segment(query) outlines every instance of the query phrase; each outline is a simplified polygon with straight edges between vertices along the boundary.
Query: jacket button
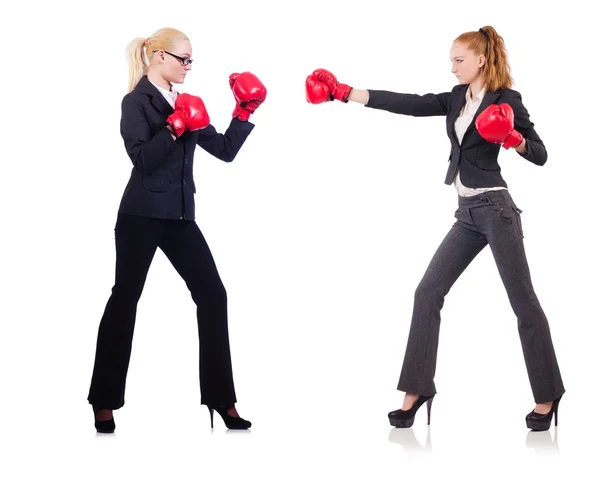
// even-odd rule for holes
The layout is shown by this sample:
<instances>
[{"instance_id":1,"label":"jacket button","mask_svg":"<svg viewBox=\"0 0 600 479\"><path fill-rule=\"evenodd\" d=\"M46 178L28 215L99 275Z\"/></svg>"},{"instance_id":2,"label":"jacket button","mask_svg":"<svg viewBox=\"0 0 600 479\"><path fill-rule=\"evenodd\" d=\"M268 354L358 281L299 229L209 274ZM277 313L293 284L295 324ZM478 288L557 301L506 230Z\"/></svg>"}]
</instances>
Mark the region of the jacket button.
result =
<instances>
[{"instance_id":1,"label":"jacket button","mask_svg":"<svg viewBox=\"0 0 600 479\"><path fill-rule=\"evenodd\" d=\"M186 185L187 184L186 180L183 180L183 185Z\"/></svg>"},{"instance_id":2,"label":"jacket button","mask_svg":"<svg viewBox=\"0 0 600 479\"><path fill-rule=\"evenodd\" d=\"M188 160L186 157L184 160L185 165L186 164L188 164Z\"/></svg>"}]
</instances>

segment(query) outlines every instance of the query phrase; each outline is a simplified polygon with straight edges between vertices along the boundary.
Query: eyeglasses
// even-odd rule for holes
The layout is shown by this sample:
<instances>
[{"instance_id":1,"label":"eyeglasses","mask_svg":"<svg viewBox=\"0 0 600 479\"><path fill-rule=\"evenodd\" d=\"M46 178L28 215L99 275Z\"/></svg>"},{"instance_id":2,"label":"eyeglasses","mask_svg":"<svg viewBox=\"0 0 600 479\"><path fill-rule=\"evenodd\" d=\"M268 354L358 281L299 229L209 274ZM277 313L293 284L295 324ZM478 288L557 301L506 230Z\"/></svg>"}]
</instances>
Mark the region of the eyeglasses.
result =
<instances>
[{"instance_id":1,"label":"eyeglasses","mask_svg":"<svg viewBox=\"0 0 600 479\"><path fill-rule=\"evenodd\" d=\"M164 52L175 58L179 60L183 66L187 66L189 65L191 66L193 62L193 59L184 57L181 57L164 50L163 49Z\"/></svg>"}]
</instances>

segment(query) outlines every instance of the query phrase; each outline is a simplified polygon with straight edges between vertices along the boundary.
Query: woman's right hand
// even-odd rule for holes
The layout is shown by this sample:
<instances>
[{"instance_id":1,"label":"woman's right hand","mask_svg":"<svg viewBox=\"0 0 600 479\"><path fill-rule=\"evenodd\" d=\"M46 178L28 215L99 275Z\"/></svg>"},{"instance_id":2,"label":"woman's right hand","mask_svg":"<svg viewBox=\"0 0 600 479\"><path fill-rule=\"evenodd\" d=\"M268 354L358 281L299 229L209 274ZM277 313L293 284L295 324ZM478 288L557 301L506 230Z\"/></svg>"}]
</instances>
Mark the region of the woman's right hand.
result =
<instances>
[{"instance_id":1,"label":"woman's right hand","mask_svg":"<svg viewBox=\"0 0 600 479\"><path fill-rule=\"evenodd\" d=\"M171 126L174 131L177 138L185 131L193 131L205 128L210 124L210 119L203 102L201 98L186 93L178 94L175 102L174 111L167 119L167 123Z\"/></svg>"},{"instance_id":2,"label":"woman's right hand","mask_svg":"<svg viewBox=\"0 0 600 479\"><path fill-rule=\"evenodd\" d=\"M306 78L306 98L309 103L318 104L327 101L338 100L347 103L352 88L348 85L339 82L334 74L324 69L317 69Z\"/></svg>"}]
</instances>

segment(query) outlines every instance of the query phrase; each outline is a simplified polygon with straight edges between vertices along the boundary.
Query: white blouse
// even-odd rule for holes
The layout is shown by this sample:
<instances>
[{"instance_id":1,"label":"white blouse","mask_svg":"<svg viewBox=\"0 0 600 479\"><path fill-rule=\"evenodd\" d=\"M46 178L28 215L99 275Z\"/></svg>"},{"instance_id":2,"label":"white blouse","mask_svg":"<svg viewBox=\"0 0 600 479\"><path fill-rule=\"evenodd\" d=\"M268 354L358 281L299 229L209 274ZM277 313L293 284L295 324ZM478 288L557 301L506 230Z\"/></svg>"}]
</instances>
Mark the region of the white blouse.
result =
<instances>
[{"instance_id":1,"label":"white blouse","mask_svg":"<svg viewBox=\"0 0 600 479\"><path fill-rule=\"evenodd\" d=\"M486 90L483 88L475 98L471 99L471 89L469 85L466 94L466 103L455 122L455 131L460 145L466 131L466 130L473 120L474 116L482 101ZM458 194L463 197L474 196L483 193L487 191L507 189L507 188L499 186L498 187L470 188L463 185L460 180L460 168L459 168L454 179L454 184Z\"/></svg>"}]
</instances>

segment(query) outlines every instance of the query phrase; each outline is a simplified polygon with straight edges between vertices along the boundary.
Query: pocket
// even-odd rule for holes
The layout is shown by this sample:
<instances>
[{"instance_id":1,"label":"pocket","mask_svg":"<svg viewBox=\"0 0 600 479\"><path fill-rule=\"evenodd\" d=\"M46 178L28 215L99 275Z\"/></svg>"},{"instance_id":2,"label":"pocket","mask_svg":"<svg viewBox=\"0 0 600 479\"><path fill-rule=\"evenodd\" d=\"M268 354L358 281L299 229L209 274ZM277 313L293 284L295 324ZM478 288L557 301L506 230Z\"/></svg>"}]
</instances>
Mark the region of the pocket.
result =
<instances>
[{"instance_id":1,"label":"pocket","mask_svg":"<svg viewBox=\"0 0 600 479\"><path fill-rule=\"evenodd\" d=\"M510 206L517 215L521 215L522 212L524 212L515 205Z\"/></svg>"},{"instance_id":2,"label":"pocket","mask_svg":"<svg viewBox=\"0 0 600 479\"><path fill-rule=\"evenodd\" d=\"M156 177L153 176L149 177L143 177L143 184L144 188L150 191L157 192L163 192L167 190L170 184L170 179L166 177Z\"/></svg>"},{"instance_id":3,"label":"pocket","mask_svg":"<svg viewBox=\"0 0 600 479\"><path fill-rule=\"evenodd\" d=\"M498 205L497 208L499 209L499 213L500 219L509 224L513 224L513 218L515 214L514 210L506 205Z\"/></svg>"},{"instance_id":4,"label":"pocket","mask_svg":"<svg viewBox=\"0 0 600 479\"><path fill-rule=\"evenodd\" d=\"M478 147L475 153L475 163L477 167L483 170L492 171L499 171L500 169L497 159L498 159L499 149L499 145L491 144L484 146Z\"/></svg>"},{"instance_id":5,"label":"pocket","mask_svg":"<svg viewBox=\"0 0 600 479\"><path fill-rule=\"evenodd\" d=\"M490 171L500 171L500 168L496 158L483 157L478 154L475 159L475 163L478 168L483 170Z\"/></svg>"},{"instance_id":6,"label":"pocket","mask_svg":"<svg viewBox=\"0 0 600 479\"><path fill-rule=\"evenodd\" d=\"M517 223L519 234L521 239L525 237L523 231L521 218L522 210L520 209L515 205L511 206L511 207L515 215Z\"/></svg>"},{"instance_id":7,"label":"pocket","mask_svg":"<svg viewBox=\"0 0 600 479\"><path fill-rule=\"evenodd\" d=\"M459 207L455 212L454 216L457 221L457 223L461 223L469 225L473 224L470 211L468 208L461 208Z\"/></svg>"}]
</instances>

